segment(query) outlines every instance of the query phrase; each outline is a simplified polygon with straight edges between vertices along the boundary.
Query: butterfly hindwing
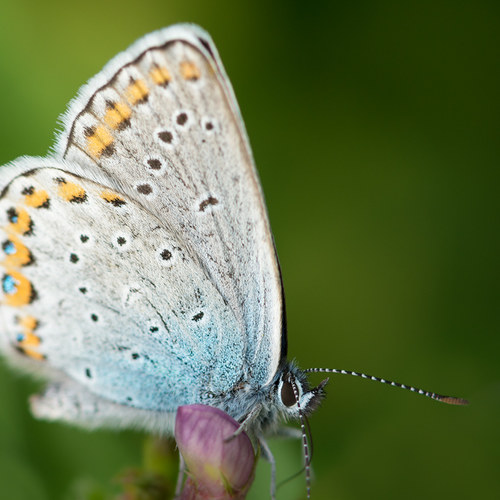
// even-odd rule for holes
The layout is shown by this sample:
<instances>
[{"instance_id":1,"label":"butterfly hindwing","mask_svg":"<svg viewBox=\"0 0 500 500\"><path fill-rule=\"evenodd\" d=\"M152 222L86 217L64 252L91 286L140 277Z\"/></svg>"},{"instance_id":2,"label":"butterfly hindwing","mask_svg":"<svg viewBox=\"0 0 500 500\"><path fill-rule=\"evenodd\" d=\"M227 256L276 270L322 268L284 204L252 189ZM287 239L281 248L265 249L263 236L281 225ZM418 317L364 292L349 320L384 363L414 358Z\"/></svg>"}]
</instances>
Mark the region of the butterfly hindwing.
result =
<instances>
[{"instance_id":1,"label":"butterfly hindwing","mask_svg":"<svg viewBox=\"0 0 500 500\"><path fill-rule=\"evenodd\" d=\"M103 185L68 173L66 164L65 169L42 167L19 175L4 189L0 201L0 236L2 244L0 263L2 292L2 340L20 362L43 370L48 366L52 372L77 381L93 393L111 402L153 411L173 411L178 405L200 402L229 391L238 383L245 368L246 339L229 307L181 238L168 230L159 219L129 197Z\"/></svg>"}]
</instances>

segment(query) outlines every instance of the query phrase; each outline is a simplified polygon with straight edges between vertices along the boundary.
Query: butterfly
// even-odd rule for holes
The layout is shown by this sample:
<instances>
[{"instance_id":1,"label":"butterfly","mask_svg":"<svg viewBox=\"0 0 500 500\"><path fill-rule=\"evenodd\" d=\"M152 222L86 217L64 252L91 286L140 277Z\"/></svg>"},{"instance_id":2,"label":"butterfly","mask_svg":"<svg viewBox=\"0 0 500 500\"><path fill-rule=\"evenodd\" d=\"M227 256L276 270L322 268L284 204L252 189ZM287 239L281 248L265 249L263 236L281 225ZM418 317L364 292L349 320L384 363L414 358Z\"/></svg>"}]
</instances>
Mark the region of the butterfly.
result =
<instances>
[{"instance_id":1,"label":"butterfly","mask_svg":"<svg viewBox=\"0 0 500 500\"><path fill-rule=\"evenodd\" d=\"M50 382L44 392L31 399L32 412L39 418L64 421L88 427L134 427L172 435L178 406L203 403L224 410L259 440L266 456L274 462L263 437L277 430L283 420L302 420L320 404L327 380L311 388L306 377L310 371L349 374L397 385L393 382L346 370L322 369L301 370L287 359L286 314L281 274L259 180L235 96L210 36L199 27L182 23L147 35L116 57L82 88L63 117L64 131L59 135L54 153L44 158L24 157L0 169L0 281L1 350L11 363L42 375ZM401 386L448 403L463 404L462 400ZM307 442L304 438L308 470Z\"/></svg>"}]
</instances>

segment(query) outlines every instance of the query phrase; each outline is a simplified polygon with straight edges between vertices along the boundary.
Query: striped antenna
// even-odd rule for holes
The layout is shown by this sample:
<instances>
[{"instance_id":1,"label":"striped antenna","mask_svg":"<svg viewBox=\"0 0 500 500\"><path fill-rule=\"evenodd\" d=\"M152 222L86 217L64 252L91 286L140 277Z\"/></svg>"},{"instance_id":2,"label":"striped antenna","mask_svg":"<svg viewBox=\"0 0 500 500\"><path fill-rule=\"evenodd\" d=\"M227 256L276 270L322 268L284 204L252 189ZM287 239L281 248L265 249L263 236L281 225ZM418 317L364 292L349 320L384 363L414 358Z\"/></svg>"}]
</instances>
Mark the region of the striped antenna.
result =
<instances>
[{"instance_id":1,"label":"striped antenna","mask_svg":"<svg viewBox=\"0 0 500 500\"><path fill-rule=\"evenodd\" d=\"M311 473L310 462L311 458L308 445L307 436L306 430L304 422L305 416L302 411L299 400L299 391L295 382L295 379L290 376L289 381L293 389L295 399L297 407L301 429L303 445L305 463L306 483L306 491L307 499L310 499L311 483Z\"/></svg>"},{"instance_id":2,"label":"striped antenna","mask_svg":"<svg viewBox=\"0 0 500 500\"><path fill-rule=\"evenodd\" d=\"M310 368L302 371L306 373L329 373L346 375L350 375L378 382L410 391L430 398L441 402L453 405L467 405L470 403L465 399L442 395L403 384L366 374L353 371L336 369L322 368Z\"/></svg>"}]
</instances>

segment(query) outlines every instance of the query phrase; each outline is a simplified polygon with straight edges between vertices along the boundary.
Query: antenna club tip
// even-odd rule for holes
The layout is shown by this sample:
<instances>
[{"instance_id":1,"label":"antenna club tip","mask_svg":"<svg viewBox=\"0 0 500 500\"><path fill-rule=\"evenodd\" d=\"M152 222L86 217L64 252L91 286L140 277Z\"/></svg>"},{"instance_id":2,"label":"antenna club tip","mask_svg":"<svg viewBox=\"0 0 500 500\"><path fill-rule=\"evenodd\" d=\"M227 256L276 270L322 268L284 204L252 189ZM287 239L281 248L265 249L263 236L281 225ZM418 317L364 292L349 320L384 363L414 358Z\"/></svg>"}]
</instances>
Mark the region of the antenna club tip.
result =
<instances>
[{"instance_id":1,"label":"antenna club tip","mask_svg":"<svg viewBox=\"0 0 500 500\"><path fill-rule=\"evenodd\" d=\"M452 405L465 406L469 404L469 401L465 399L461 398L453 397L449 396L445 396L440 399L441 402Z\"/></svg>"}]
</instances>

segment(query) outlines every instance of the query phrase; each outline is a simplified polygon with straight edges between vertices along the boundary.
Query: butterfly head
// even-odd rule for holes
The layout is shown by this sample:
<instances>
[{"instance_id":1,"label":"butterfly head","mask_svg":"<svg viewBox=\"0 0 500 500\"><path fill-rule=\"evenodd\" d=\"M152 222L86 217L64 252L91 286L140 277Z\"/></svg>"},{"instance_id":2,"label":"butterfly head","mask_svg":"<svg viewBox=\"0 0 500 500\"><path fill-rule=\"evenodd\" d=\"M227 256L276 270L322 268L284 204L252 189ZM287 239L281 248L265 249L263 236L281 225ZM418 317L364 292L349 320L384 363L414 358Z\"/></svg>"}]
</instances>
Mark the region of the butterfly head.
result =
<instances>
[{"instance_id":1,"label":"butterfly head","mask_svg":"<svg viewBox=\"0 0 500 500\"><path fill-rule=\"evenodd\" d=\"M289 365L282 372L278 380L276 393L282 412L289 418L299 418L301 415L306 416L315 411L319 406L326 393L324 389L329 379L324 379L318 386L311 388L304 372L303 372L293 365Z\"/></svg>"}]
</instances>

